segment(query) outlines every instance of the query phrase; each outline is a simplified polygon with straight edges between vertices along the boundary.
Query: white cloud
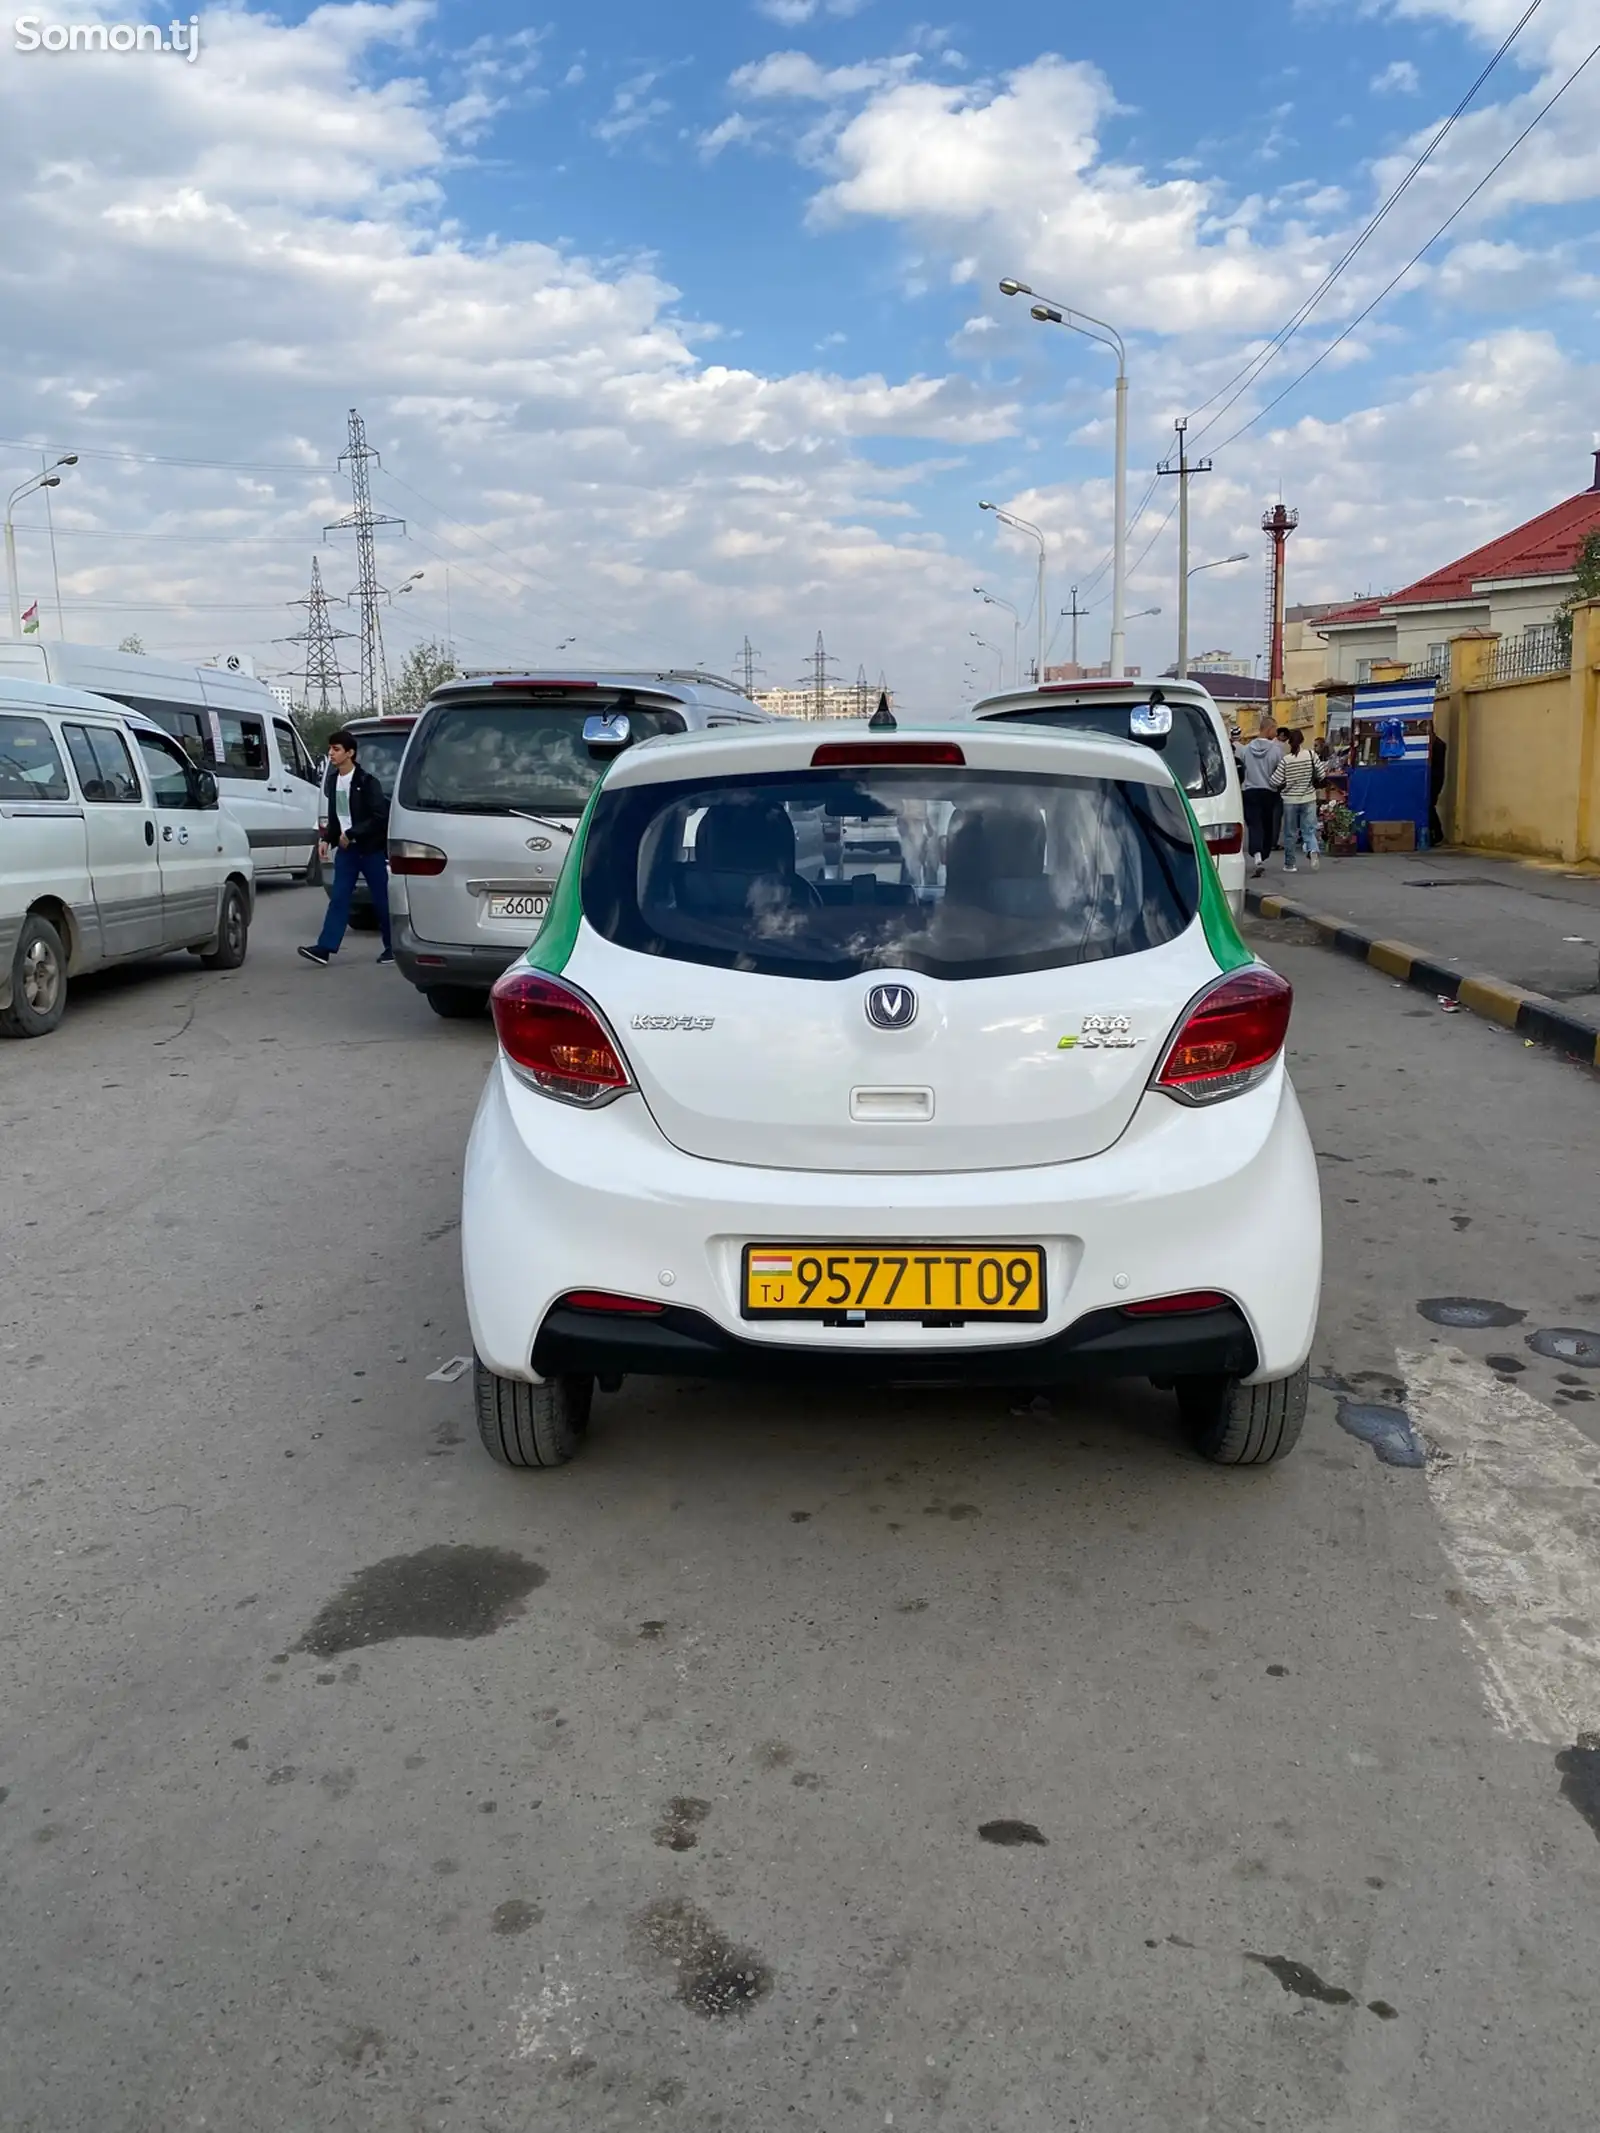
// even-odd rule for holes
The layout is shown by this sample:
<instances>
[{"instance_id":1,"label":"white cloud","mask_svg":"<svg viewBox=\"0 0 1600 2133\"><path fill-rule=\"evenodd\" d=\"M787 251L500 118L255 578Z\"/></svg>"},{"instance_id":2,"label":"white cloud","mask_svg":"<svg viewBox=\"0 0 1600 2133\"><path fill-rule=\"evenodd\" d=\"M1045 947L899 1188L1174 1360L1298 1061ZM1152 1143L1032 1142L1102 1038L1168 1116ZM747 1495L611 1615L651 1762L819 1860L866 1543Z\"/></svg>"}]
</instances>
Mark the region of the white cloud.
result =
<instances>
[{"instance_id":1,"label":"white cloud","mask_svg":"<svg viewBox=\"0 0 1600 2133\"><path fill-rule=\"evenodd\" d=\"M696 145L699 153L704 160L713 160L726 148L737 145L749 145L758 138L760 128L746 116L737 112L730 115L698 137Z\"/></svg>"},{"instance_id":2,"label":"white cloud","mask_svg":"<svg viewBox=\"0 0 1600 2133\"><path fill-rule=\"evenodd\" d=\"M450 101L393 72L423 30L424 9L368 2L286 24L237 10L213 18L206 66L131 69L115 56L42 69L0 52L0 177L9 205L3 281L29 298L0 304L0 366L14 382L5 427L86 454L56 502L64 594L73 635L106 642L137 626L150 644L204 652L243 638L272 663L318 546L332 587L350 583L352 560L320 530L347 507L347 483L331 466L354 402L385 462L374 483L382 508L409 520L409 545L383 535L380 566L391 580L420 565L425 582L385 628L443 632L442 563L452 562L453 626L470 657L532 657L575 627L589 656L722 660L748 626L780 657L787 628L798 656L820 623L842 656L931 676L940 627L968 567L931 539L918 510L922 463L875 467L859 448L876 437L988 450L1015 427L1008 400L963 377L759 373L697 354L707 329L680 317L676 292L647 266L592 263L541 241L468 243L449 219ZM167 468L89 456L96 449L309 468L306 474ZM21 529L25 577L36 591L47 562L34 512ZM503 50L475 55L484 92Z\"/></svg>"},{"instance_id":3,"label":"white cloud","mask_svg":"<svg viewBox=\"0 0 1600 2133\"><path fill-rule=\"evenodd\" d=\"M771 54L736 70L729 83L735 93L759 99L790 99L832 103L885 87L912 74L918 65L917 54L906 54L883 60L825 69L808 54L793 50Z\"/></svg>"},{"instance_id":4,"label":"white cloud","mask_svg":"<svg viewBox=\"0 0 1600 2133\"><path fill-rule=\"evenodd\" d=\"M756 12L773 21L787 27L800 26L823 14L835 17L849 17L861 12L870 0L755 0Z\"/></svg>"},{"instance_id":5,"label":"white cloud","mask_svg":"<svg viewBox=\"0 0 1600 2133\"><path fill-rule=\"evenodd\" d=\"M647 69L630 78L615 91L608 114L592 128L595 136L609 145L630 138L646 131L673 108L669 99L650 94L662 77L659 69Z\"/></svg>"},{"instance_id":6,"label":"white cloud","mask_svg":"<svg viewBox=\"0 0 1600 2133\"><path fill-rule=\"evenodd\" d=\"M1415 95L1420 91L1421 80L1416 66L1409 60L1400 59L1391 62L1370 80L1369 87L1372 92L1379 95L1397 94L1402 95Z\"/></svg>"}]
</instances>

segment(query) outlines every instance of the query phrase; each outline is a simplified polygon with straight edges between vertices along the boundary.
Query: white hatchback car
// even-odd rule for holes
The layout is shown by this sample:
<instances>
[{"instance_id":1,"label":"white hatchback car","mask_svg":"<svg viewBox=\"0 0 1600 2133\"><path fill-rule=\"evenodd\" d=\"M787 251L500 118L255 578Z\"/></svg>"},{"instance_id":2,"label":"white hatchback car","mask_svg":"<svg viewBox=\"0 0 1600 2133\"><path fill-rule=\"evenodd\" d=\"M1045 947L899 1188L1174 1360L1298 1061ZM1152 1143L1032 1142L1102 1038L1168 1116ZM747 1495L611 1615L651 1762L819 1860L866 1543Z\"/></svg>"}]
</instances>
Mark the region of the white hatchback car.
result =
<instances>
[{"instance_id":1,"label":"white hatchback car","mask_svg":"<svg viewBox=\"0 0 1600 2133\"><path fill-rule=\"evenodd\" d=\"M1169 706L1172 723L1162 745L1168 767L1188 799L1235 915L1243 912L1246 869L1244 813L1239 772L1224 719L1209 691L1197 679L1088 679L1032 685L987 698L975 705L970 716L1049 728L1065 735L1099 734L1127 738L1131 719L1149 702L1158 698Z\"/></svg>"},{"instance_id":2,"label":"white hatchback car","mask_svg":"<svg viewBox=\"0 0 1600 2133\"><path fill-rule=\"evenodd\" d=\"M463 1256L484 1445L507 1466L549 1466L572 1456L594 1389L631 1373L1023 1386L1138 1374L1174 1389L1198 1449L1221 1464L1263 1464L1289 1451L1301 1429L1321 1276L1320 1206L1315 1156L1282 1058L1292 992L1243 945L1189 807L1159 753L1138 743L986 723L908 731L798 724L750 735L650 739L614 760L589 801L540 936L491 996L500 1047L472 1127L464 1177Z\"/></svg>"}]
</instances>

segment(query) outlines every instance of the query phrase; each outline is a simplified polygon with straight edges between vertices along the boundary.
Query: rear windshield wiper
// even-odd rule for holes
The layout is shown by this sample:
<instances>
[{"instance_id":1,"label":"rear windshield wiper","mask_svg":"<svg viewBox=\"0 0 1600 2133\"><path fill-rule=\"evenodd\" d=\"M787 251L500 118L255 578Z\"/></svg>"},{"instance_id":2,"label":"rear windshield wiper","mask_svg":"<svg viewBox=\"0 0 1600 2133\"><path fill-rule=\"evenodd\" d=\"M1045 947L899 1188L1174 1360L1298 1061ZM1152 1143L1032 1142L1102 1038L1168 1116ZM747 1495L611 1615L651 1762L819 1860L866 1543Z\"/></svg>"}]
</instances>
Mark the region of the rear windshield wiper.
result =
<instances>
[{"instance_id":1,"label":"rear windshield wiper","mask_svg":"<svg viewBox=\"0 0 1600 2133\"><path fill-rule=\"evenodd\" d=\"M510 808L506 811L514 817L534 823L538 826L562 832L570 838L574 835L573 825L563 821L548 818L517 808Z\"/></svg>"}]
</instances>

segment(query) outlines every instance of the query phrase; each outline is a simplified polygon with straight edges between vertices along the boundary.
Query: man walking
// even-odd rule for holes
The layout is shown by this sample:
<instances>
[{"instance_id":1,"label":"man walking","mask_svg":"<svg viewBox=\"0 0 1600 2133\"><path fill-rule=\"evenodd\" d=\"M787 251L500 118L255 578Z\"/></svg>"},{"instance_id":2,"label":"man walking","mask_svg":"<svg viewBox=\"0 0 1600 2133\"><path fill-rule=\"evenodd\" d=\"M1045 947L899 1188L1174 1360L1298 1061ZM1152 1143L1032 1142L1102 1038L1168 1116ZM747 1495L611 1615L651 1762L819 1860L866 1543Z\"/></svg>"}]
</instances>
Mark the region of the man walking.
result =
<instances>
[{"instance_id":1,"label":"man walking","mask_svg":"<svg viewBox=\"0 0 1600 2133\"><path fill-rule=\"evenodd\" d=\"M1304 747L1301 730L1287 729L1287 750L1282 763L1283 844L1285 873L1297 872L1297 851L1304 850L1311 871L1320 867L1316 792L1322 776L1316 756Z\"/></svg>"},{"instance_id":2,"label":"man walking","mask_svg":"<svg viewBox=\"0 0 1600 2133\"><path fill-rule=\"evenodd\" d=\"M325 968L339 948L347 928L357 880L366 879L383 938L379 963L392 962L386 847L389 803L378 780L358 765L356 737L341 728L328 739L329 764L323 791L325 822L321 855L325 863L333 850L334 880L321 933L315 945L298 947L297 953L307 961Z\"/></svg>"},{"instance_id":3,"label":"man walking","mask_svg":"<svg viewBox=\"0 0 1600 2133\"><path fill-rule=\"evenodd\" d=\"M1274 845L1278 797L1284 783L1284 751L1274 736L1275 729L1270 721L1264 722L1258 734L1245 745L1241 759L1242 795L1246 818L1247 846L1253 862L1253 874L1258 878Z\"/></svg>"}]
</instances>

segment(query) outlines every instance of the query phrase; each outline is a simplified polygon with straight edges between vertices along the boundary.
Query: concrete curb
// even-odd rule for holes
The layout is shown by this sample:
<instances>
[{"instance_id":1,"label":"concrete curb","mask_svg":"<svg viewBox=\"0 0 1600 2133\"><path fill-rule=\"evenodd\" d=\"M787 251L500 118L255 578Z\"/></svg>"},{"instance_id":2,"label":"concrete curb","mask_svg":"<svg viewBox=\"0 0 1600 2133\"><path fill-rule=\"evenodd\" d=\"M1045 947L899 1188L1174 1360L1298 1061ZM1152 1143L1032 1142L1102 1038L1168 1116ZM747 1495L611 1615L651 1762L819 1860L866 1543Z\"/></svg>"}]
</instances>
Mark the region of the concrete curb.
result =
<instances>
[{"instance_id":1,"label":"concrete curb","mask_svg":"<svg viewBox=\"0 0 1600 2133\"><path fill-rule=\"evenodd\" d=\"M1403 942L1370 936L1352 926L1283 897L1247 887L1246 909L1266 919L1290 919L1312 926L1321 937L1322 944L1363 961L1394 979L1425 992L1456 999L1461 1006L1529 1039L1600 1067L1600 1030L1551 999L1487 974L1465 974Z\"/></svg>"}]
</instances>

